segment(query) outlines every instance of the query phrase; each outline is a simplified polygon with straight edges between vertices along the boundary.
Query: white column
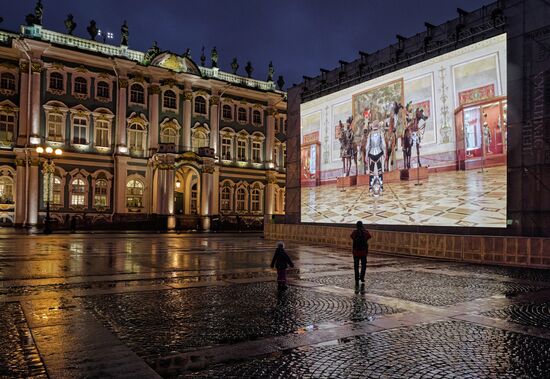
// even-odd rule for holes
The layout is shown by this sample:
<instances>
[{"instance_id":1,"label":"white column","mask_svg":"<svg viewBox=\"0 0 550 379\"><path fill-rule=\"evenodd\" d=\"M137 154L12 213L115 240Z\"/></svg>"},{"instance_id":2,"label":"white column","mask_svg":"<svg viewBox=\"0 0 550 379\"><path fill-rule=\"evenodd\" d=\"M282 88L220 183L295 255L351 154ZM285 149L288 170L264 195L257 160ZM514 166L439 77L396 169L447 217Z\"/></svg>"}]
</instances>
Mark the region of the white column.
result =
<instances>
[{"instance_id":1,"label":"white column","mask_svg":"<svg viewBox=\"0 0 550 379\"><path fill-rule=\"evenodd\" d=\"M37 224L38 220L39 182L39 177L38 173L40 163L38 157L33 157L31 160L29 176L28 198L27 217L27 224L33 226Z\"/></svg>"},{"instance_id":2,"label":"white column","mask_svg":"<svg viewBox=\"0 0 550 379\"><path fill-rule=\"evenodd\" d=\"M41 76L41 72L42 68L41 63L35 62L31 64L32 78L31 101L31 125L30 144L38 144L41 142L40 137L40 121L41 115L40 108Z\"/></svg>"},{"instance_id":3,"label":"white column","mask_svg":"<svg viewBox=\"0 0 550 379\"><path fill-rule=\"evenodd\" d=\"M149 142L150 140L149 149L152 154L158 150L159 137L159 95L161 91L159 85L155 84L150 86L149 109L149 118L150 122L149 127Z\"/></svg>"},{"instance_id":4,"label":"white column","mask_svg":"<svg viewBox=\"0 0 550 379\"><path fill-rule=\"evenodd\" d=\"M272 215L274 214L274 187L277 182L276 173L273 171L266 171L266 175L267 183L265 191L265 210L264 212L266 220L270 220Z\"/></svg>"},{"instance_id":5,"label":"white column","mask_svg":"<svg viewBox=\"0 0 550 379\"><path fill-rule=\"evenodd\" d=\"M116 156L116 178L115 189L116 207L115 212L118 214L122 214L126 213L126 185L128 162L129 158L125 156Z\"/></svg>"},{"instance_id":6,"label":"white column","mask_svg":"<svg viewBox=\"0 0 550 379\"><path fill-rule=\"evenodd\" d=\"M117 105L117 121L116 125L117 129L117 147L121 146L126 148L126 123L127 101L127 93L128 81L125 77L119 80L119 89Z\"/></svg>"},{"instance_id":7,"label":"white column","mask_svg":"<svg viewBox=\"0 0 550 379\"><path fill-rule=\"evenodd\" d=\"M191 127L192 105L193 94L190 87L189 89L186 83L184 94L183 119L183 125L182 132L183 134L182 139L182 143L185 149L190 149L191 145Z\"/></svg>"},{"instance_id":8,"label":"white column","mask_svg":"<svg viewBox=\"0 0 550 379\"><path fill-rule=\"evenodd\" d=\"M211 196L210 213L211 215L215 215L219 214L219 167L215 165L214 171L212 175L213 179Z\"/></svg>"},{"instance_id":9,"label":"white column","mask_svg":"<svg viewBox=\"0 0 550 379\"><path fill-rule=\"evenodd\" d=\"M275 135L275 109L269 107L268 113L266 129L266 133L265 146L266 151L265 158L265 162L269 163L273 163L273 151Z\"/></svg>"},{"instance_id":10,"label":"white column","mask_svg":"<svg viewBox=\"0 0 550 379\"><path fill-rule=\"evenodd\" d=\"M24 154L17 154L16 165L16 182L15 205L15 218L14 223L17 225L23 225L25 218L25 200L26 202L25 196L26 190L25 192L26 162Z\"/></svg>"},{"instance_id":11,"label":"white column","mask_svg":"<svg viewBox=\"0 0 550 379\"><path fill-rule=\"evenodd\" d=\"M200 212L202 224L202 228L205 230L210 230L210 217L213 213L212 212L213 187L214 181L213 175L215 170L214 159L206 158L204 163L201 178L201 207Z\"/></svg>"},{"instance_id":12,"label":"white column","mask_svg":"<svg viewBox=\"0 0 550 379\"><path fill-rule=\"evenodd\" d=\"M20 71L21 75L20 84L20 102L19 106L20 110L19 117L19 125L18 134L17 145L23 146L26 144L27 140L29 120L27 118L29 114L28 111L28 107L30 106L28 93L29 87L28 63L24 62L20 64Z\"/></svg>"},{"instance_id":13,"label":"white column","mask_svg":"<svg viewBox=\"0 0 550 379\"><path fill-rule=\"evenodd\" d=\"M219 104L219 100L220 100L218 96L212 96L210 99L210 147L214 149L214 153L217 157L218 154L219 136L219 112L218 108Z\"/></svg>"}]
</instances>

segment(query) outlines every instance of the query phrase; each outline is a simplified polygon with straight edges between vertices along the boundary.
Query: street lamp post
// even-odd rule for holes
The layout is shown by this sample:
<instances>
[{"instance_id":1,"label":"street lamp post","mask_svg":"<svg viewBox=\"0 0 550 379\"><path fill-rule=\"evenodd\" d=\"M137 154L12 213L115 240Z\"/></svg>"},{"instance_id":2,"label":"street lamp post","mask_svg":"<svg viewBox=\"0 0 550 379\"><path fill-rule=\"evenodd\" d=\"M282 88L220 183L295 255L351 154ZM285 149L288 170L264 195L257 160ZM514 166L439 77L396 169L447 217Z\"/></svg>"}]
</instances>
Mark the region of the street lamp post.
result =
<instances>
[{"instance_id":1,"label":"street lamp post","mask_svg":"<svg viewBox=\"0 0 550 379\"><path fill-rule=\"evenodd\" d=\"M43 232L46 234L50 234L52 231L51 226L50 209L52 190L52 175L55 171L55 165L52 159L56 156L61 156L64 152L59 148L54 149L49 146L45 147L39 146L36 148L36 152L41 155L46 159L43 165L43 175L47 178L46 199L46 216L44 224L44 228Z\"/></svg>"}]
</instances>

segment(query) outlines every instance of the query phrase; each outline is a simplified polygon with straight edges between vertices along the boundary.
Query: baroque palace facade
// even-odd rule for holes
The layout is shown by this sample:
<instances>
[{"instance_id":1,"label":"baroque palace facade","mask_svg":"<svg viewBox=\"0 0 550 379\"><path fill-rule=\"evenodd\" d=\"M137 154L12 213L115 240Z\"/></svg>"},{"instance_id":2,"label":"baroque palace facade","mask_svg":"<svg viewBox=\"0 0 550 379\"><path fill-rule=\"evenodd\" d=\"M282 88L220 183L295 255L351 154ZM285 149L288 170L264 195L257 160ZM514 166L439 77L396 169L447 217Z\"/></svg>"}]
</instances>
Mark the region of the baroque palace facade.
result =
<instances>
[{"instance_id":1,"label":"baroque palace facade","mask_svg":"<svg viewBox=\"0 0 550 379\"><path fill-rule=\"evenodd\" d=\"M221 71L217 66L217 52L212 51L212 67L206 67L204 53L198 66L187 54L183 56L160 50L156 44L146 53L127 49L127 34L119 47L52 31L32 23L16 33L0 30L0 217L3 224L31 226L43 223L48 203L53 224L66 225L71 217L87 225L154 221L168 227L211 228L213 220L230 223L261 224L265 217L284 213L286 136L286 94L275 87L272 67L267 81L261 81L248 77ZM48 165L47 157L37 153L36 146L60 148L63 155L53 156L53 166Z\"/></svg>"}]
</instances>

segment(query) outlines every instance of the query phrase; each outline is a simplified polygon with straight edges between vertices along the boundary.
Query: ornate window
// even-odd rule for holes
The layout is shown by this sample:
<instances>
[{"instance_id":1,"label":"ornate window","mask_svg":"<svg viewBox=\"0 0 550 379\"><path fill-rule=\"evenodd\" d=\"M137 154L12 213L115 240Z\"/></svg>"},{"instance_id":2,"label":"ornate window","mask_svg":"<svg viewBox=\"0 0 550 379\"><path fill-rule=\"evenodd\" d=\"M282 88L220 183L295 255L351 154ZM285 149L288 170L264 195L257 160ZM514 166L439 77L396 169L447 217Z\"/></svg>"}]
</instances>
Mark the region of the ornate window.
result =
<instances>
[{"instance_id":1,"label":"ornate window","mask_svg":"<svg viewBox=\"0 0 550 379\"><path fill-rule=\"evenodd\" d=\"M145 148L146 129L143 125L136 123L132 123L128 128L128 147L131 153L135 155L143 155Z\"/></svg>"},{"instance_id":2,"label":"ornate window","mask_svg":"<svg viewBox=\"0 0 550 379\"><path fill-rule=\"evenodd\" d=\"M57 72L52 72L49 77L49 89L52 90L62 92L64 91L64 77L61 73Z\"/></svg>"},{"instance_id":3,"label":"ornate window","mask_svg":"<svg viewBox=\"0 0 550 379\"><path fill-rule=\"evenodd\" d=\"M15 113L0 112L0 144L4 145L12 143L14 138L15 125L16 121Z\"/></svg>"},{"instance_id":4,"label":"ornate window","mask_svg":"<svg viewBox=\"0 0 550 379\"><path fill-rule=\"evenodd\" d=\"M237 144L237 160L242 161L247 161L247 143L246 139L238 139Z\"/></svg>"},{"instance_id":5,"label":"ornate window","mask_svg":"<svg viewBox=\"0 0 550 379\"><path fill-rule=\"evenodd\" d=\"M106 179L99 179L95 181L94 192L94 207L99 208L103 208L108 207L108 183Z\"/></svg>"},{"instance_id":6,"label":"ornate window","mask_svg":"<svg viewBox=\"0 0 550 379\"><path fill-rule=\"evenodd\" d=\"M232 210L231 203L231 188L226 186L225 185L222 189L221 194L221 210L227 212L228 212Z\"/></svg>"},{"instance_id":7,"label":"ornate window","mask_svg":"<svg viewBox=\"0 0 550 379\"><path fill-rule=\"evenodd\" d=\"M261 190L259 189L252 189L251 194L251 211L253 212L257 212L261 211Z\"/></svg>"},{"instance_id":8,"label":"ornate window","mask_svg":"<svg viewBox=\"0 0 550 379\"><path fill-rule=\"evenodd\" d=\"M252 120L253 124L257 125L261 125L262 123L261 116L261 112L258 110L254 110L252 114Z\"/></svg>"},{"instance_id":9,"label":"ornate window","mask_svg":"<svg viewBox=\"0 0 550 379\"><path fill-rule=\"evenodd\" d=\"M241 187L236 190L236 211L238 212L242 212L246 210L246 204L247 196L246 189L242 187Z\"/></svg>"},{"instance_id":10,"label":"ornate window","mask_svg":"<svg viewBox=\"0 0 550 379\"><path fill-rule=\"evenodd\" d=\"M166 90L163 95L163 107L169 109L177 109L177 98L175 92L171 90Z\"/></svg>"},{"instance_id":11,"label":"ornate window","mask_svg":"<svg viewBox=\"0 0 550 379\"><path fill-rule=\"evenodd\" d=\"M95 139L94 139L96 147L102 147L106 148L110 147L110 128L111 122L108 120L96 120L95 123Z\"/></svg>"},{"instance_id":12,"label":"ornate window","mask_svg":"<svg viewBox=\"0 0 550 379\"><path fill-rule=\"evenodd\" d=\"M233 140L234 139L229 136L223 136L221 142L221 151L222 159L227 160L231 160L232 158L232 144Z\"/></svg>"},{"instance_id":13,"label":"ornate window","mask_svg":"<svg viewBox=\"0 0 550 379\"><path fill-rule=\"evenodd\" d=\"M11 92L14 92L16 88L15 81L15 77L13 74L9 73L2 73L0 76L0 89L5 90L7 90Z\"/></svg>"},{"instance_id":14,"label":"ornate window","mask_svg":"<svg viewBox=\"0 0 550 379\"><path fill-rule=\"evenodd\" d=\"M127 183L126 188L126 204L127 208L143 208L144 183L140 180L134 179L130 179Z\"/></svg>"},{"instance_id":15,"label":"ornate window","mask_svg":"<svg viewBox=\"0 0 550 379\"><path fill-rule=\"evenodd\" d=\"M135 83L131 85L130 90L130 102L138 104L145 104L145 92L143 86L139 84Z\"/></svg>"},{"instance_id":16,"label":"ornate window","mask_svg":"<svg viewBox=\"0 0 550 379\"><path fill-rule=\"evenodd\" d=\"M197 96L195 99L195 103L194 110L195 108L195 113L200 114L207 114L206 107L206 101L204 97L202 96Z\"/></svg>"},{"instance_id":17,"label":"ornate window","mask_svg":"<svg viewBox=\"0 0 550 379\"><path fill-rule=\"evenodd\" d=\"M238 107L238 121L241 122L247 122L247 112L245 108L240 107L239 109Z\"/></svg>"},{"instance_id":18,"label":"ornate window","mask_svg":"<svg viewBox=\"0 0 550 379\"><path fill-rule=\"evenodd\" d=\"M72 120L73 135L72 136L72 144L85 145L87 144L88 126L88 118L79 116L74 116Z\"/></svg>"},{"instance_id":19,"label":"ornate window","mask_svg":"<svg viewBox=\"0 0 550 379\"><path fill-rule=\"evenodd\" d=\"M97 97L105 99L109 99L110 97L110 84L105 81L99 81L97 84Z\"/></svg>"},{"instance_id":20,"label":"ornate window","mask_svg":"<svg viewBox=\"0 0 550 379\"><path fill-rule=\"evenodd\" d=\"M13 189L14 185L13 180L10 176L5 175L0 177L0 204L13 204L14 202L13 197L14 193Z\"/></svg>"},{"instance_id":21,"label":"ornate window","mask_svg":"<svg viewBox=\"0 0 550 379\"><path fill-rule=\"evenodd\" d=\"M177 136L178 138L177 132L174 128L168 127L166 127L162 130L161 135L161 143L169 143L176 144L177 142Z\"/></svg>"},{"instance_id":22,"label":"ornate window","mask_svg":"<svg viewBox=\"0 0 550 379\"><path fill-rule=\"evenodd\" d=\"M192 147L195 148L204 147L208 147L209 145L209 131L206 127L199 124L196 124L192 131Z\"/></svg>"},{"instance_id":23,"label":"ornate window","mask_svg":"<svg viewBox=\"0 0 550 379\"><path fill-rule=\"evenodd\" d=\"M226 104L227 105L223 105L222 112L222 116L224 119L231 120L233 119L232 114L232 108L231 106Z\"/></svg>"},{"instance_id":24,"label":"ornate window","mask_svg":"<svg viewBox=\"0 0 550 379\"><path fill-rule=\"evenodd\" d=\"M84 207L86 204L86 181L82 178L75 178L71 183L71 195L70 204L71 206Z\"/></svg>"},{"instance_id":25,"label":"ornate window","mask_svg":"<svg viewBox=\"0 0 550 379\"><path fill-rule=\"evenodd\" d=\"M44 184L43 188L44 192L43 195L44 203L47 203L48 199L48 189L50 189L49 197L50 201L50 205L58 206L62 206L62 179L56 175L52 175L50 178L51 182L48 184L48 176L44 176Z\"/></svg>"},{"instance_id":26,"label":"ornate window","mask_svg":"<svg viewBox=\"0 0 550 379\"><path fill-rule=\"evenodd\" d=\"M252 144L252 161L258 163L262 161L261 151L262 145L262 144L260 141L253 141Z\"/></svg>"},{"instance_id":27,"label":"ornate window","mask_svg":"<svg viewBox=\"0 0 550 379\"><path fill-rule=\"evenodd\" d=\"M47 119L47 140L55 142L63 142L64 136L64 118L63 114L57 113L49 113Z\"/></svg>"},{"instance_id":28,"label":"ornate window","mask_svg":"<svg viewBox=\"0 0 550 379\"><path fill-rule=\"evenodd\" d=\"M88 92L88 84L86 79L82 77L76 77L74 80L74 87L73 91L75 95L76 94L80 95L87 96Z\"/></svg>"}]
</instances>

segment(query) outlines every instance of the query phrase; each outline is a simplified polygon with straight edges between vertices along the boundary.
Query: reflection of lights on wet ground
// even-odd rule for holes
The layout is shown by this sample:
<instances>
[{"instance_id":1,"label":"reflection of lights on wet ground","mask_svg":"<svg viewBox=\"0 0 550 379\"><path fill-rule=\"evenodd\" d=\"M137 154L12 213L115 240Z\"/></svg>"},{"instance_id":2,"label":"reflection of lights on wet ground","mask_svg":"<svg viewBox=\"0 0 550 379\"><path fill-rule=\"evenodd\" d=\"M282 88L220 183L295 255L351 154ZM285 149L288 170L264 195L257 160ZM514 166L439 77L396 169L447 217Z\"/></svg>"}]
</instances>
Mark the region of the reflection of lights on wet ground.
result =
<instances>
[{"instance_id":1,"label":"reflection of lights on wet ground","mask_svg":"<svg viewBox=\"0 0 550 379\"><path fill-rule=\"evenodd\" d=\"M75 240L77 241L71 241L69 245L69 249L71 252L72 253L78 254L82 254L84 250L83 242L81 241Z\"/></svg>"}]
</instances>

